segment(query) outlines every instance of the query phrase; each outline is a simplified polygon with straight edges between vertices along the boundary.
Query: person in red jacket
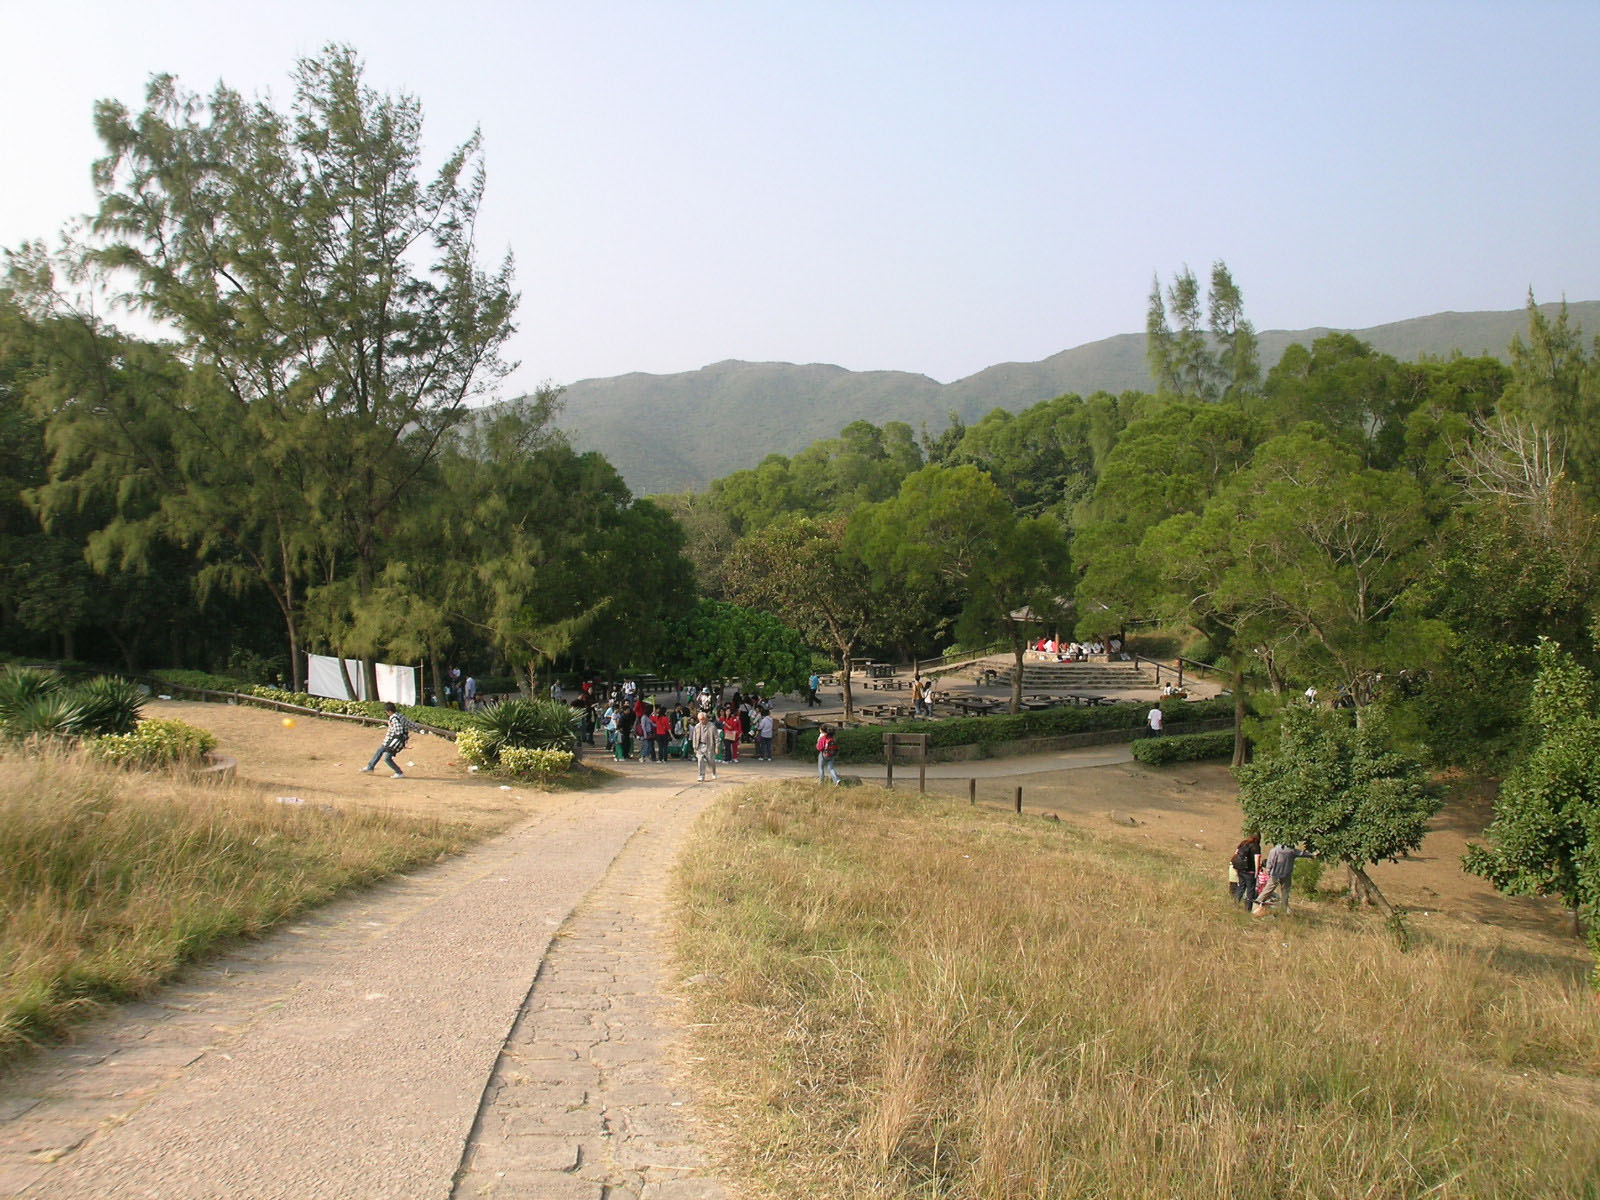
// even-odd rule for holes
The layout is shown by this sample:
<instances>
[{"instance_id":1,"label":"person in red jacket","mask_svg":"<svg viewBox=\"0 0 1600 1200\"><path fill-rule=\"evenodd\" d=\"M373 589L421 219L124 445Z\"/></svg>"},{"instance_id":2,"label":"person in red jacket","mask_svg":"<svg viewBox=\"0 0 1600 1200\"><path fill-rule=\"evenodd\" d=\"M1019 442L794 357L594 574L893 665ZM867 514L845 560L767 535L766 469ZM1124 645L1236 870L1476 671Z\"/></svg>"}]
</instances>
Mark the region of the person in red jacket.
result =
<instances>
[{"instance_id":1,"label":"person in red jacket","mask_svg":"<svg viewBox=\"0 0 1600 1200\"><path fill-rule=\"evenodd\" d=\"M668 752L671 741L671 717L659 706L651 718L654 729L654 748L657 761L665 764L668 760Z\"/></svg>"},{"instance_id":2,"label":"person in red jacket","mask_svg":"<svg viewBox=\"0 0 1600 1200\"><path fill-rule=\"evenodd\" d=\"M729 706L725 711L722 723L724 734L724 745L729 761L735 763L739 762L739 751L743 730L743 723L737 708Z\"/></svg>"},{"instance_id":3,"label":"person in red jacket","mask_svg":"<svg viewBox=\"0 0 1600 1200\"><path fill-rule=\"evenodd\" d=\"M836 786L842 784L836 769L837 744L831 729L828 725L821 725L817 742L819 782L826 782L826 778L831 775L832 781Z\"/></svg>"}]
</instances>

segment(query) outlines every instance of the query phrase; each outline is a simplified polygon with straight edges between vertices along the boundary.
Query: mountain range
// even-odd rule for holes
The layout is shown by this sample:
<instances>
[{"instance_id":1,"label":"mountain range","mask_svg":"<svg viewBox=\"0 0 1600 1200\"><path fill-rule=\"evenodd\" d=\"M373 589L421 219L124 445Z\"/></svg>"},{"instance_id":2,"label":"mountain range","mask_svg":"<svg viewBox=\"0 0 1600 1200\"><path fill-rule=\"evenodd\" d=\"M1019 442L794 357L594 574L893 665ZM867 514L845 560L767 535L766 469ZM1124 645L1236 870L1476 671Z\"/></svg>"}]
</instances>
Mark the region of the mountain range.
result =
<instances>
[{"instance_id":1,"label":"mountain range","mask_svg":"<svg viewBox=\"0 0 1600 1200\"><path fill-rule=\"evenodd\" d=\"M639 373L580 381L566 387L560 424L578 448L602 451L638 495L703 489L714 479L755 465L771 452L790 455L862 418L879 425L895 420L934 434L947 426L952 412L969 424L998 407L1014 412L1062 395L1154 389L1145 359L1145 334L1123 334L1074 347L1037 362L998 364L945 385L916 372L852 371L833 365L722 361L694 371L663 375ZM1460 354L1506 357L1513 336L1527 331L1526 309L1506 311L1446 312L1348 332L1403 361ZM1321 327L1291 331L1273 330L1258 334L1263 370L1269 370L1291 343L1309 344L1333 330ZM1569 320L1587 331L1600 330L1600 301L1569 303ZM1560 305L1542 305L1552 315Z\"/></svg>"}]
</instances>

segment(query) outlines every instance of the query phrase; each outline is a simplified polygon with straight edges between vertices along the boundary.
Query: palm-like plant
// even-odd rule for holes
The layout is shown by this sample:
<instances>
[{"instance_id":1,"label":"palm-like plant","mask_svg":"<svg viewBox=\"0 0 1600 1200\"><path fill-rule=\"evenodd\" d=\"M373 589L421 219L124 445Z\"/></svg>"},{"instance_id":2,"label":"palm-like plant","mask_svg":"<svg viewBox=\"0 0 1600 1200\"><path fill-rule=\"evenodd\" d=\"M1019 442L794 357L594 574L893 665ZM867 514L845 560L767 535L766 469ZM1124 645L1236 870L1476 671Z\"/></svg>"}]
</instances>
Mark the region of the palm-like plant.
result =
<instances>
[{"instance_id":1,"label":"palm-like plant","mask_svg":"<svg viewBox=\"0 0 1600 1200\"><path fill-rule=\"evenodd\" d=\"M0 730L14 737L29 736L18 728L23 715L38 702L52 696L60 695L65 689L64 679L55 672L26 667L11 667L0 675Z\"/></svg>"},{"instance_id":2,"label":"palm-like plant","mask_svg":"<svg viewBox=\"0 0 1600 1200\"><path fill-rule=\"evenodd\" d=\"M578 738L573 727L574 714L572 709L563 703L547 700L509 699L473 713L474 726L490 739L489 756L496 759L503 747L530 749L574 750Z\"/></svg>"},{"instance_id":3,"label":"palm-like plant","mask_svg":"<svg viewBox=\"0 0 1600 1200\"><path fill-rule=\"evenodd\" d=\"M136 683L113 677L101 676L73 689L72 693L83 707L82 727L78 732L87 735L131 733L138 727L146 694Z\"/></svg>"}]
</instances>

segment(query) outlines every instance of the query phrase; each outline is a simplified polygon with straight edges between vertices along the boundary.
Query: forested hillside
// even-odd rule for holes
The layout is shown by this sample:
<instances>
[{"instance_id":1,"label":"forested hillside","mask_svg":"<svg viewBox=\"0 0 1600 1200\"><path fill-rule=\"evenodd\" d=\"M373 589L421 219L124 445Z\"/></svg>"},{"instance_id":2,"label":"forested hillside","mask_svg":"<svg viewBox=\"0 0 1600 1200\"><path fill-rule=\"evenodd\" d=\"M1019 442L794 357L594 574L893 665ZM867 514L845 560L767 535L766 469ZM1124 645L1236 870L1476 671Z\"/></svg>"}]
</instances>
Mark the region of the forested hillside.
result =
<instances>
[{"instance_id":1,"label":"forested hillside","mask_svg":"<svg viewBox=\"0 0 1600 1200\"><path fill-rule=\"evenodd\" d=\"M726 361L691 372L668 375L636 374L575 382L566 388L560 424L580 447L596 449L613 462L637 494L700 488L731 470L755 465L768 453L793 454L859 418L880 424L896 420L937 434L954 413L969 424L998 407L1014 413L1060 395L1153 389L1142 333L1120 335L1067 350L1038 362L998 364L944 386L923 375L896 371L852 372L836 366ZM1500 312L1442 313L1351 332L1362 341L1403 361L1461 353L1505 358L1512 336L1527 325L1523 309ZM1270 369L1291 343L1306 346L1332 330L1322 327L1293 331L1266 331L1258 334L1263 366ZM1573 320L1585 328L1600 328L1600 300L1568 305Z\"/></svg>"}]
</instances>

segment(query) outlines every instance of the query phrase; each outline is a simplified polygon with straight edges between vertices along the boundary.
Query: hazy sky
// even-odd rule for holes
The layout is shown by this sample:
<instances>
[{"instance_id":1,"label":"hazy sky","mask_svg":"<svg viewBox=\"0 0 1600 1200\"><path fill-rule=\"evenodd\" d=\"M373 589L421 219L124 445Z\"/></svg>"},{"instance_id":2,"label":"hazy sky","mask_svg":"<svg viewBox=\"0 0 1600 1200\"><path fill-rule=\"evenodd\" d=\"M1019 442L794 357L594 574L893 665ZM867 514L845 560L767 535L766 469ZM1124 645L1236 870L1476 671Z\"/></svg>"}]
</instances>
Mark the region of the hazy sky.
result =
<instances>
[{"instance_id":1,"label":"hazy sky","mask_svg":"<svg viewBox=\"0 0 1600 1200\"><path fill-rule=\"evenodd\" d=\"M91 3L0 0L7 66L0 73L0 246L52 235L68 217L92 208L93 101L112 96L137 109L149 74L168 71L202 93L218 81L289 104L291 63L335 40L358 48L374 87L413 92L423 103L432 163L481 125L490 180L479 236L487 261L513 250L523 299L511 355L522 362L506 391L632 371L675 372L730 358L920 371L946 382L1000 361L1032 361L1090 340L1141 329L1151 278L1227 260L1258 328L1362 327L1443 310L1518 308L1531 285L1540 299L1600 299L1600 88L1595 75L1600 2L1169 4L731 0L460 2Z\"/></svg>"}]
</instances>

